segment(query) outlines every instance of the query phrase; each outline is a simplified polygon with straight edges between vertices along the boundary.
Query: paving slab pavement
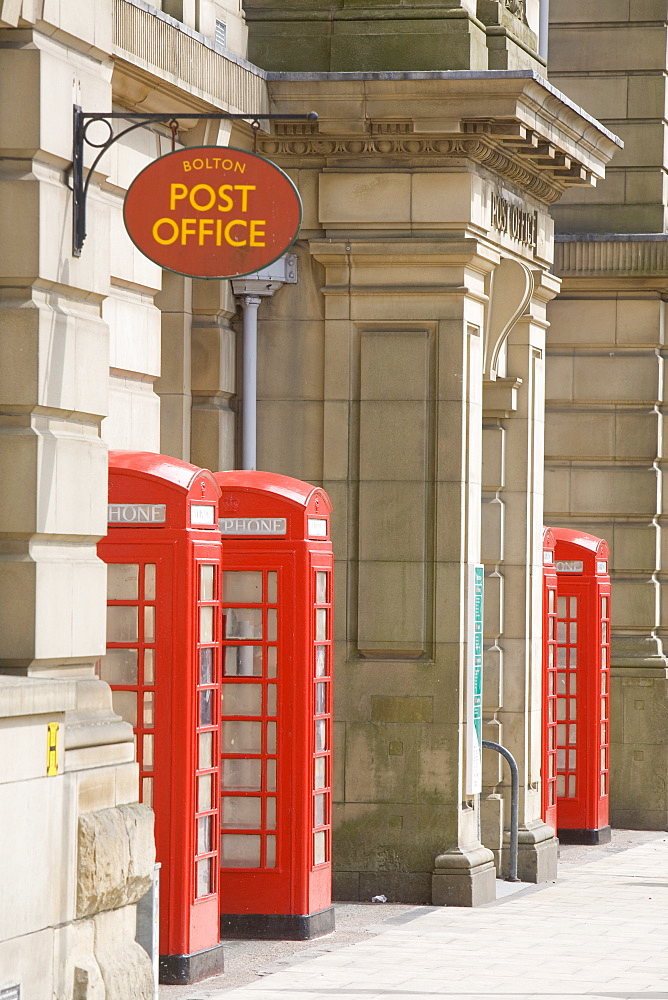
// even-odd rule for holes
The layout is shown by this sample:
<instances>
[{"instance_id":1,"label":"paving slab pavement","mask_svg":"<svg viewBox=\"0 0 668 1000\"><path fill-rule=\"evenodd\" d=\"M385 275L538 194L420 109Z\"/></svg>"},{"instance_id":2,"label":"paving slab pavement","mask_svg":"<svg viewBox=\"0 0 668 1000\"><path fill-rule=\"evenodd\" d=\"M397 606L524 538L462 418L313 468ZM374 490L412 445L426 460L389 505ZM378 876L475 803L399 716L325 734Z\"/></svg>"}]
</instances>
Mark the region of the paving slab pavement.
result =
<instances>
[{"instance_id":1,"label":"paving slab pavement","mask_svg":"<svg viewBox=\"0 0 668 1000\"><path fill-rule=\"evenodd\" d=\"M597 848L562 848L558 881L538 886L520 884L496 901L478 908L402 906L398 904L337 904L337 933L313 942L230 942L226 947L227 974L189 987L160 987L160 1000L328 1000L420 1000L458 998L465 1000L575 1000L581 996L595 1000L668 1000L668 833L617 831L612 844Z\"/></svg>"}]
</instances>

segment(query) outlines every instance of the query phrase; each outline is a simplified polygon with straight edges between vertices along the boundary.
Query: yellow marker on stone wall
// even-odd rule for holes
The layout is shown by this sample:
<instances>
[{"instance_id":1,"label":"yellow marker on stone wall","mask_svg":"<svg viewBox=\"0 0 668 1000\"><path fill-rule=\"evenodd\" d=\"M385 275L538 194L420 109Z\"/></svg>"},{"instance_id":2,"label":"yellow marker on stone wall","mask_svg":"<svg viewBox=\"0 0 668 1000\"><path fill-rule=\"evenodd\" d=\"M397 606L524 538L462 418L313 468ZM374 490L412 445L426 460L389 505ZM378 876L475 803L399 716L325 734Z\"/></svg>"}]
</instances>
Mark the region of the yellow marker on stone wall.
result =
<instances>
[{"instance_id":1,"label":"yellow marker on stone wall","mask_svg":"<svg viewBox=\"0 0 668 1000\"><path fill-rule=\"evenodd\" d=\"M47 776L55 776L58 772L58 735L59 727L58 723L52 722L47 725Z\"/></svg>"}]
</instances>

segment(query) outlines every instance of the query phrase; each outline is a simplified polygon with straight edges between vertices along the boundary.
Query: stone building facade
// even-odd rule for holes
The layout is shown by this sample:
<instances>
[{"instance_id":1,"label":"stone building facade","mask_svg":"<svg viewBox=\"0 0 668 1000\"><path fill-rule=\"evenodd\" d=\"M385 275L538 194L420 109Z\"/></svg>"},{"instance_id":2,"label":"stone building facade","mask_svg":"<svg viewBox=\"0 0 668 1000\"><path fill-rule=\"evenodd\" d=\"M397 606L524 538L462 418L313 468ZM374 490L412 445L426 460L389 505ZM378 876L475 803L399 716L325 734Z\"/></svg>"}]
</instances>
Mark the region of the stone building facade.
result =
<instances>
[{"instance_id":1,"label":"stone building facade","mask_svg":"<svg viewBox=\"0 0 668 1000\"><path fill-rule=\"evenodd\" d=\"M626 142L624 151L614 157L605 183L594 191L570 191L553 212L557 230L555 270L562 280L562 291L549 310L547 407L546 412L546 523L580 527L606 538L611 548L614 614L612 668L611 821L615 826L664 830L668 825L668 680L665 641L667 624L664 463L665 355L665 301L668 282L665 124L667 23L664 2L594 2L582 5L570 0L560 0L551 6L550 79L576 102L581 102Z\"/></svg>"},{"instance_id":2,"label":"stone building facade","mask_svg":"<svg viewBox=\"0 0 668 1000\"><path fill-rule=\"evenodd\" d=\"M37 838L37 816L49 808L61 840L48 840L53 862L35 870L23 921L0 909L0 986L17 980L35 998L137 998L151 993L149 961L134 942L134 905L151 878L150 809L139 803L131 728L114 714L109 689L96 678L96 662L104 652L105 568L94 553L105 524L107 447L160 451L216 471L236 466L238 451L238 311L230 283L192 280L161 270L135 250L122 226L122 199L134 175L172 144L166 125L138 129L117 143L96 166L88 197L88 235L80 258L71 250L72 107L179 115L178 144L217 143L252 149L249 124L188 121L187 113L319 113L317 123L276 122L259 135L258 150L288 171L304 199L304 221L296 246L299 278L260 306L258 466L323 485L333 498L337 577L335 887L338 898L365 899L378 891L405 901L478 903L493 897L494 863L504 869L509 786L497 760L485 760L481 797L465 792L469 567L482 561L486 571L484 737L507 744L520 764L520 876L537 882L553 876L557 841L540 817L542 524L547 308L553 308L550 347L556 357L577 351L558 318L587 298L589 275L572 274L559 256L568 297L557 307L552 216L562 225L611 162L624 165L613 117L565 86L573 101L545 81L539 49L540 0L445 0L440 5L341 7L313 1L299 5L224 0L90 0L0 0L0 198L0 464L0 729L16 750L1 778L6 808ZM663 667L648 649L646 590L659 588L648 545L658 514L643 507L614 520L620 611L619 651L642 650L643 663L619 663L627 716ZM637 429L639 493L655 406L648 378L647 395L623 412ZM661 309L660 276L632 274L627 284L655 333ZM606 525L572 501L548 504L549 516L604 532ZM644 371L655 363L657 342L619 335ZM57 773L45 775L45 753L48 724L57 722L62 739ZM626 727L620 740L630 761L653 741ZM9 884L23 853L19 836L0 883ZM31 982L25 965L28 948L49 972ZM550 468L574 460L574 448L550 451ZM549 406L567 420L572 391ZM622 476L628 455L601 459ZM102 142L105 128L95 125L88 138Z\"/></svg>"}]
</instances>

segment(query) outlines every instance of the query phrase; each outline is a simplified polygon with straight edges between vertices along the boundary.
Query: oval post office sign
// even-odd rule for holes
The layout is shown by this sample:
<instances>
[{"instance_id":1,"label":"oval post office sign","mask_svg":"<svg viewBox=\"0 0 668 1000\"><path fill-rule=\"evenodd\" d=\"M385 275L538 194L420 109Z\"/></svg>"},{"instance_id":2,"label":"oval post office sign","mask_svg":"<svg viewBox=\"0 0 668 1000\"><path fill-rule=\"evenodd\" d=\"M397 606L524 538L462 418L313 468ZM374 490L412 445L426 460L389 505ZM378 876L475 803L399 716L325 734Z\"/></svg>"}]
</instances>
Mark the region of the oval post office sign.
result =
<instances>
[{"instance_id":1,"label":"oval post office sign","mask_svg":"<svg viewBox=\"0 0 668 1000\"><path fill-rule=\"evenodd\" d=\"M230 278L255 272L279 258L295 240L301 224L301 199L292 181L278 166L260 156L229 147L206 146L181 149L161 157L150 164L135 178L127 192L124 204L124 222L131 240L148 258L164 268L187 276L203 278Z\"/></svg>"}]
</instances>

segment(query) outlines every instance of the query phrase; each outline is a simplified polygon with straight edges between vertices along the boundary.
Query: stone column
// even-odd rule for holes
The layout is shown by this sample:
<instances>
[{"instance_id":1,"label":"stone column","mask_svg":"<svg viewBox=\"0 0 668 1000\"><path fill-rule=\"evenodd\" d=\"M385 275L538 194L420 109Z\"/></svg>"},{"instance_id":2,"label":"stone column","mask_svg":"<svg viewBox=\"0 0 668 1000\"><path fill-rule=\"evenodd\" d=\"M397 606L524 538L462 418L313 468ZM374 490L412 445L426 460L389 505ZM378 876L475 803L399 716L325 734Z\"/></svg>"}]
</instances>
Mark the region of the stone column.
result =
<instances>
[{"instance_id":1,"label":"stone column","mask_svg":"<svg viewBox=\"0 0 668 1000\"><path fill-rule=\"evenodd\" d=\"M191 348L192 304L192 279L165 271L163 275L162 291L156 296L156 304L162 313L161 330L161 375L154 385L160 400L160 452L190 462L191 432Z\"/></svg>"},{"instance_id":2,"label":"stone column","mask_svg":"<svg viewBox=\"0 0 668 1000\"><path fill-rule=\"evenodd\" d=\"M110 287L110 215L107 200L95 178L88 197L88 237L81 258L71 255L72 199L68 184L72 155L72 104L95 110L111 108L112 9L108 3L50 5L26 2L0 4L2 34L0 144L3 164L0 176L0 306L3 310L0 343L0 462L3 472L0 513L0 671L17 675L2 682L3 733L14 730L13 746L22 747L24 760L2 787L3 815L15 817L20 831L53 821L63 846L45 878L31 858L32 885L11 884L12 873L24 871L31 841L14 838L15 865L5 857L3 897L25 896L20 920L3 929L2 978L30 981L34 966L46 971L38 997L71 996L77 982L109 1000L150 997L152 986L151 963L134 939L134 903L150 883L152 864L152 813L137 803L137 775L131 731L112 711L109 687L95 678L94 665L105 648L106 567L96 556L96 541L106 533L107 460L99 425L108 411L109 331L101 309ZM46 776L46 726L54 718L60 727L59 758L53 776ZM36 734L32 743L20 740L31 730Z\"/></svg>"},{"instance_id":3,"label":"stone column","mask_svg":"<svg viewBox=\"0 0 668 1000\"><path fill-rule=\"evenodd\" d=\"M540 788L542 729L542 560L545 306L558 290L558 283L548 275L524 268L529 281L517 289L519 299L525 293L525 306L520 305L521 316L504 332L507 338L502 376L486 383L485 396L487 420L486 513L491 530L484 533L489 585L487 606L489 675L486 671L485 713L487 737L505 745L517 760L520 776L520 846L517 871L521 880L538 882L556 878L557 847L553 830L542 822ZM508 823L510 773L499 760L485 760L485 828L495 827L494 840ZM501 851L501 870L507 865L507 847ZM504 790L503 810L498 795Z\"/></svg>"},{"instance_id":4,"label":"stone column","mask_svg":"<svg viewBox=\"0 0 668 1000\"><path fill-rule=\"evenodd\" d=\"M362 900L380 892L405 900L472 905L494 898L493 854L479 844L476 804L464 792L464 676L468 636L466 612L468 567L480 559L481 402L485 276L499 258L474 240L350 241L311 242L311 253L325 268L325 352L323 484L334 500L338 584L337 665L338 673L337 732L345 796L338 790L335 854L337 894Z\"/></svg>"},{"instance_id":5,"label":"stone column","mask_svg":"<svg viewBox=\"0 0 668 1000\"><path fill-rule=\"evenodd\" d=\"M230 282L193 281L193 311L191 341L191 380L192 402L191 425L191 462L215 471L235 468L236 413L233 407L236 393L236 351L237 333L231 324L237 312Z\"/></svg>"}]
</instances>

